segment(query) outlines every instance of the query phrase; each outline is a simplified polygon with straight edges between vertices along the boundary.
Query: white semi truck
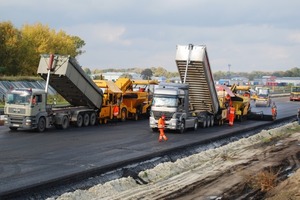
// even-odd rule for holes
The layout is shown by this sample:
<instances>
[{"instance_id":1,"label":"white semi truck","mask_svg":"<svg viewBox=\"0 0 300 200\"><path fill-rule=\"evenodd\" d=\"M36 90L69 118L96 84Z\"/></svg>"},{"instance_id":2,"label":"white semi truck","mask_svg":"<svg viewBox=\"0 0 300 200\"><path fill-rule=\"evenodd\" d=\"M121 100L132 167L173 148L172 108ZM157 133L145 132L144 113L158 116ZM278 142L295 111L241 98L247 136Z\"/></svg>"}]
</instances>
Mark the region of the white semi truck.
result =
<instances>
[{"instance_id":1,"label":"white semi truck","mask_svg":"<svg viewBox=\"0 0 300 200\"><path fill-rule=\"evenodd\" d=\"M84 126L95 125L97 121L102 105L103 93L91 79L85 73L75 59L68 56L45 54L41 56L37 72L46 82L45 90L28 88L13 88L9 90L6 96L6 100L4 110L4 117L5 125L9 127L11 130L24 129L35 129L40 133L53 126L57 128L65 129L69 127L70 123L78 127ZM47 97L49 84L71 105L60 107L47 104Z\"/></svg>"},{"instance_id":2,"label":"white semi truck","mask_svg":"<svg viewBox=\"0 0 300 200\"><path fill-rule=\"evenodd\" d=\"M182 84L171 84L161 83L158 88L154 90L153 101L149 121L150 128L154 131L156 131L158 127L158 120L163 113L166 117L166 129L172 130L176 130L182 133L188 128L197 129L199 123L203 128L213 126L215 122L222 125L226 118L228 113L226 107L220 107L220 104L213 78L206 49L206 46L200 45L195 46L191 44L189 45L177 45L176 58L176 63Z\"/></svg>"}]
</instances>

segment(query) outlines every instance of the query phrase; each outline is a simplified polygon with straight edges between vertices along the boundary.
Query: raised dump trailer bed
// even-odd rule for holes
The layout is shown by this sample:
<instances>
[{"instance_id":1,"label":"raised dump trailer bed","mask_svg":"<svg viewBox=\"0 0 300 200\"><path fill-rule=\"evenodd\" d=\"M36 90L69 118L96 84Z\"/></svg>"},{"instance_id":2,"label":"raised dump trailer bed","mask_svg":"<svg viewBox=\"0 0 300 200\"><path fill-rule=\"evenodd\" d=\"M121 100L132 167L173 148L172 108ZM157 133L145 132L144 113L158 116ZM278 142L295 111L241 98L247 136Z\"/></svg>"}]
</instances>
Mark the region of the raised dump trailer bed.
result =
<instances>
[{"instance_id":1,"label":"raised dump trailer bed","mask_svg":"<svg viewBox=\"0 0 300 200\"><path fill-rule=\"evenodd\" d=\"M85 73L75 59L70 57L71 56L54 55L53 63L50 59L50 55L46 54L42 54L40 60L37 72L44 80L47 80L48 73L48 69L50 69L50 73L49 84L67 101L74 106L87 106L90 108L96 108L100 109L102 105L103 92L97 86ZM49 66L51 62L53 65Z\"/></svg>"},{"instance_id":2,"label":"raised dump trailer bed","mask_svg":"<svg viewBox=\"0 0 300 200\"><path fill-rule=\"evenodd\" d=\"M198 45L199 46L187 45L177 45L176 58L176 62L179 74L182 82L189 84L189 97L190 104L195 111L198 112L207 111L215 115L219 110L219 101L214 82L206 49L206 46Z\"/></svg>"},{"instance_id":3,"label":"raised dump trailer bed","mask_svg":"<svg viewBox=\"0 0 300 200\"><path fill-rule=\"evenodd\" d=\"M36 90L29 88L17 88L9 91L7 95L7 100L5 106L5 123L11 130L24 129L35 129L40 132L42 132L51 127L66 129L72 124L78 127L91 125L92 126L96 124L102 106L103 96L103 92L97 86L85 73L81 68L75 59L68 56L54 55L44 55L41 56L37 72L42 78L46 80L46 85L45 90ZM59 108L48 104L47 99L49 84L62 96L72 105L63 106Z\"/></svg>"}]
</instances>

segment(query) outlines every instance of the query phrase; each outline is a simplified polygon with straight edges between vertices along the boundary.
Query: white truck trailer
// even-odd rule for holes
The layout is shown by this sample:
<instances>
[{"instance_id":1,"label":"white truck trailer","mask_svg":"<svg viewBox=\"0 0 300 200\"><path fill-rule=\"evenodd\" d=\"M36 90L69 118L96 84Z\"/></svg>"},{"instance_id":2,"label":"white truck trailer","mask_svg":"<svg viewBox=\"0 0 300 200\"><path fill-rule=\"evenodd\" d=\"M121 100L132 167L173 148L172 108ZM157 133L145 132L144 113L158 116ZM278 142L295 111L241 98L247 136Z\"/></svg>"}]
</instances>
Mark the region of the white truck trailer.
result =
<instances>
[{"instance_id":1,"label":"white truck trailer","mask_svg":"<svg viewBox=\"0 0 300 200\"><path fill-rule=\"evenodd\" d=\"M189 45L177 45L176 58L176 62L178 70L182 83L183 84L161 84L154 92L154 97L149 120L150 128L155 131L157 127L158 120L163 113L166 117L166 129L174 130L178 130L182 133L187 128L192 128L196 130L199 122L202 127L205 127L213 126L215 122L222 124L226 119L227 115L227 111L225 108L221 108L214 82L206 49L206 46L199 45L195 46L191 44Z\"/></svg>"},{"instance_id":2,"label":"white truck trailer","mask_svg":"<svg viewBox=\"0 0 300 200\"><path fill-rule=\"evenodd\" d=\"M41 56L37 72L46 82L45 90L28 88L23 88L11 89L6 96L6 101L4 109L4 115L5 125L9 127L11 130L24 129L34 129L42 133L47 128L53 126L64 129L68 128L71 123L78 127L91 125L95 125L101 109L103 96L103 92L97 86L85 73L75 59L69 56L53 55L45 54ZM49 85L51 85L70 105L62 107L55 107L57 106L47 104L47 95Z\"/></svg>"}]
</instances>

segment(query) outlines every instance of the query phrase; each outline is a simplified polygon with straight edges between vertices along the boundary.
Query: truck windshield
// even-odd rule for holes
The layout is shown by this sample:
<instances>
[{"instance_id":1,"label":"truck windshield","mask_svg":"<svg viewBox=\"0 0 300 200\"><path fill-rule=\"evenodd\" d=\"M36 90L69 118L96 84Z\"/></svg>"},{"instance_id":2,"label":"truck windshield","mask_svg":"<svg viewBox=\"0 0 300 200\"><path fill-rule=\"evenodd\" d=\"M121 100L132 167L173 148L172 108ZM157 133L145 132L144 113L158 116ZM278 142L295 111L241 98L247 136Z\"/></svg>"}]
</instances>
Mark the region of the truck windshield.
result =
<instances>
[{"instance_id":1,"label":"truck windshield","mask_svg":"<svg viewBox=\"0 0 300 200\"><path fill-rule=\"evenodd\" d=\"M152 105L158 107L177 107L177 103L178 101L177 97L173 96L175 97L154 97L153 100Z\"/></svg>"},{"instance_id":2,"label":"truck windshield","mask_svg":"<svg viewBox=\"0 0 300 200\"><path fill-rule=\"evenodd\" d=\"M258 94L259 92L259 95L268 95L269 94L269 90L259 90Z\"/></svg>"},{"instance_id":3,"label":"truck windshield","mask_svg":"<svg viewBox=\"0 0 300 200\"><path fill-rule=\"evenodd\" d=\"M300 92L300 87L292 87L292 92Z\"/></svg>"},{"instance_id":4,"label":"truck windshield","mask_svg":"<svg viewBox=\"0 0 300 200\"><path fill-rule=\"evenodd\" d=\"M14 104L25 105L30 103L31 95L27 93L9 93L8 95L7 93L6 99L6 103L10 104Z\"/></svg>"}]
</instances>

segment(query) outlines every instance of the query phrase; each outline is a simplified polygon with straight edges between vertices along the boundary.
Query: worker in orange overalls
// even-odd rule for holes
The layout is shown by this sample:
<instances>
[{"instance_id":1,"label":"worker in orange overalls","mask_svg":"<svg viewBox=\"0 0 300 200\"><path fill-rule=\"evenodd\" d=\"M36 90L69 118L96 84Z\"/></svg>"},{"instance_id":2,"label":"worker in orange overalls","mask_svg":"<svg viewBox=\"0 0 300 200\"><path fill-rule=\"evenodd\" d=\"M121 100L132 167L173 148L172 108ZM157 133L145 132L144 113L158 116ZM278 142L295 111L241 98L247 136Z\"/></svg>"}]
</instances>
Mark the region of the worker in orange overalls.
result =
<instances>
[{"instance_id":1,"label":"worker in orange overalls","mask_svg":"<svg viewBox=\"0 0 300 200\"><path fill-rule=\"evenodd\" d=\"M119 106L117 105L115 105L113 109L113 120L116 124L118 120L117 116L118 118L119 112Z\"/></svg>"},{"instance_id":2,"label":"worker in orange overalls","mask_svg":"<svg viewBox=\"0 0 300 200\"><path fill-rule=\"evenodd\" d=\"M168 139L164 133L165 125L165 116L163 113L160 119L159 117L158 124L158 128L160 132L159 138L159 142L160 142L164 139L166 142Z\"/></svg>"},{"instance_id":3,"label":"worker in orange overalls","mask_svg":"<svg viewBox=\"0 0 300 200\"><path fill-rule=\"evenodd\" d=\"M232 103L231 98L229 94L227 94L225 98L225 106L227 109L227 120L229 120L230 108L232 107Z\"/></svg>"},{"instance_id":4,"label":"worker in orange overalls","mask_svg":"<svg viewBox=\"0 0 300 200\"><path fill-rule=\"evenodd\" d=\"M232 105L230 108L229 115L229 125L232 126L233 126L235 115L235 109Z\"/></svg>"},{"instance_id":5,"label":"worker in orange overalls","mask_svg":"<svg viewBox=\"0 0 300 200\"><path fill-rule=\"evenodd\" d=\"M277 116L277 107L274 101L273 104L271 108L272 112L272 119L275 120Z\"/></svg>"}]
</instances>

